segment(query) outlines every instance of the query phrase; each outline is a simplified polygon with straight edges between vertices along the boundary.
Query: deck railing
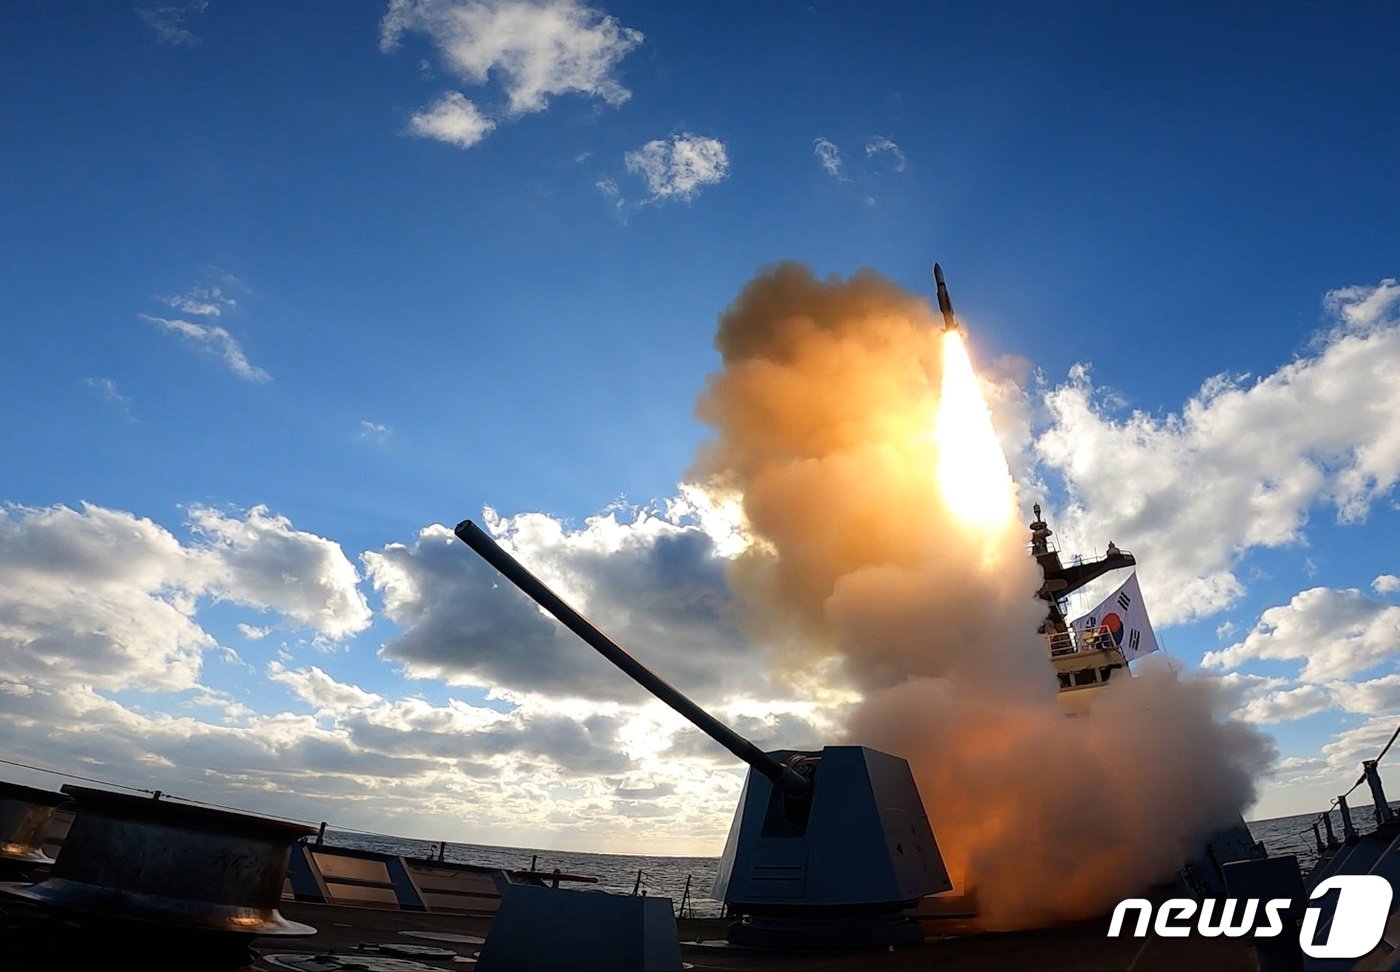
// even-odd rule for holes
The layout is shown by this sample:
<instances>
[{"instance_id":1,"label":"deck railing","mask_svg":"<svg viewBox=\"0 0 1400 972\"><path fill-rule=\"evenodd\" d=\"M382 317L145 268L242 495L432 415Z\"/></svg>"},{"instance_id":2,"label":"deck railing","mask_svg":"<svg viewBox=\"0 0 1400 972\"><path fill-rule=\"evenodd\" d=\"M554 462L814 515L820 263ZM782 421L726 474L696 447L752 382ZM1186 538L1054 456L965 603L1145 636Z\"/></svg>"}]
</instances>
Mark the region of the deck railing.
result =
<instances>
[{"instance_id":1,"label":"deck railing","mask_svg":"<svg viewBox=\"0 0 1400 972\"><path fill-rule=\"evenodd\" d=\"M1396 819L1396 813L1390 806L1384 790L1377 766L1400 736L1399 725L1389 740L1374 759L1362 760L1361 774L1347 791L1333 799L1328 808L1320 813L1307 827L1297 832L1293 836L1302 836L1311 831L1314 837L1320 864L1345 843L1349 843L1357 839L1358 835L1347 799L1363 783L1368 783L1373 802L1373 818L1377 828ZM1338 840L1332 824L1331 813L1334 809L1339 811L1342 829L1342 839ZM1326 833L1325 842L1322 835L1324 828Z\"/></svg>"}]
</instances>

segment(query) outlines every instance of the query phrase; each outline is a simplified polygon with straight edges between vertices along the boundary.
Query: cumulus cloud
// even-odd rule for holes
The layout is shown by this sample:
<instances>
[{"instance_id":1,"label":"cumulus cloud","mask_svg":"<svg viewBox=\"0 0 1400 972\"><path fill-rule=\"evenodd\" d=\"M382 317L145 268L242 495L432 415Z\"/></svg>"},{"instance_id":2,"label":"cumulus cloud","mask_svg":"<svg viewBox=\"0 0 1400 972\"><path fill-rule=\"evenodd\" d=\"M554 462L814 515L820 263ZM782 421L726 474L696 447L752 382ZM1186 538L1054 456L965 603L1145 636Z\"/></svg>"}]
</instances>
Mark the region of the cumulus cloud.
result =
<instances>
[{"instance_id":1,"label":"cumulus cloud","mask_svg":"<svg viewBox=\"0 0 1400 972\"><path fill-rule=\"evenodd\" d=\"M627 170L643 178L651 200L674 198L690 200L705 186L719 183L728 176L729 162L724 144L718 139L682 133L669 138L649 141L638 150L627 152L624 159Z\"/></svg>"},{"instance_id":2,"label":"cumulus cloud","mask_svg":"<svg viewBox=\"0 0 1400 972\"><path fill-rule=\"evenodd\" d=\"M79 511L60 506L43 509L7 506L0 522L0 651L6 676L37 684L55 680L80 681L113 689L130 688L177 691L196 685L203 653L216 645L214 639L193 621L193 603L184 580L205 573L198 554L182 546L176 538L151 520L86 504Z\"/></svg>"},{"instance_id":3,"label":"cumulus cloud","mask_svg":"<svg viewBox=\"0 0 1400 972\"><path fill-rule=\"evenodd\" d=\"M1359 332L1371 331L1400 305L1400 286L1394 278L1386 278L1376 287L1357 285L1335 289L1325 296L1324 305L1339 321L1342 328Z\"/></svg>"},{"instance_id":4,"label":"cumulus cloud","mask_svg":"<svg viewBox=\"0 0 1400 972\"><path fill-rule=\"evenodd\" d=\"M448 70L471 85L497 80L506 98L506 115L515 117L544 110L552 97L574 93L620 106L631 94L614 76L620 60L643 41L643 34L592 8L572 0L392 0L381 24L381 50L394 51L406 33L421 32L431 40ZM482 139L495 125L458 92L445 94L429 111L416 115L409 126L415 134L436 138L467 148Z\"/></svg>"},{"instance_id":5,"label":"cumulus cloud","mask_svg":"<svg viewBox=\"0 0 1400 972\"><path fill-rule=\"evenodd\" d=\"M657 714L659 703L593 708L530 700L507 711L451 699L437 706L419 698L388 700L320 670L273 663L265 670L268 679L286 686L309 712L256 713L217 692L199 691L191 705L213 710L218 722L131 709L79 683L28 683L0 675L0 730L12 759L64 768L81 767L85 775L289 818L330 821L332 826L532 846L547 832L555 846L584 846L624 851L642 841L659 851L695 852L695 840L720 841L742 778L733 767L664 758L676 721Z\"/></svg>"},{"instance_id":6,"label":"cumulus cloud","mask_svg":"<svg viewBox=\"0 0 1400 972\"><path fill-rule=\"evenodd\" d=\"M784 749L816 751L842 735L842 726L854 707L855 695L847 705L817 706L802 702L774 704L766 701L757 707L743 704L718 710L721 718L738 733L765 751ZM686 725L669 737L668 756L686 761L701 760L718 765L732 764L732 757L713 740L697 729Z\"/></svg>"},{"instance_id":7,"label":"cumulus cloud","mask_svg":"<svg viewBox=\"0 0 1400 972\"><path fill-rule=\"evenodd\" d=\"M198 349L219 359L236 375L251 381L264 382L269 381L271 377L264 369L251 363L237 340L222 326L197 323L178 318L164 318L142 313L140 317L166 331L180 336Z\"/></svg>"},{"instance_id":8,"label":"cumulus cloud","mask_svg":"<svg viewBox=\"0 0 1400 972\"><path fill-rule=\"evenodd\" d=\"M253 695L235 695L200 684L209 653L236 660L201 625L202 611L218 601L274 612L283 626L310 625L340 636L368 622L365 602L353 588L354 572L336 544L305 532L258 506L244 515L198 507L189 512L190 539L129 513L88 505L79 509L6 507L0 527L0 731L11 758L289 818L317 815L354 828L400 822L391 832L405 833L468 819L494 842L532 842L544 829L566 841L623 849L634 833L611 812L623 778L650 778L659 784L654 825L696 839L714 838L740 781L733 768L690 769L660 757L677 726L650 713L659 704L644 695L630 707L531 697L492 708L451 699L439 706L420 699L391 700L335 676L326 667L294 665L288 656L264 665ZM109 696L129 688L159 694L137 710ZM269 711L268 683L289 689L291 711ZM657 570L687 565L662 555L650 561ZM245 637L263 637L268 629L239 623Z\"/></svg>"},{"instance_id":9,"label":"cumulus cloud","mask_svg":"<svg viewBox=\"0 0 1400 972\"><path fill-rule=\"evenodd\" d=\"M208 5L208 0L186 0L182 3L168 3L136 8L136 13L156 34L159 42L175 46L196 46L200 39L188 26L195 15L202 14Z\"/></svg>"},{"instance_id":10,"label":"cumulus cloud","mask_svg":"<svg viewBox=\"0 0 1400 972\"><path fill-rule=\"evenodd\" d=\"M823 137L818 137L814 142L814 153L822 167L832 177L840 178L842 163L838 146L831 141Z\"/></svg>"},{"instance_id":11,"label":"cumulus cloud","mask_svg":"<svg viewBox=\"0 0 1400 972\"><path fill-rule=\"evenodd\" d=\"M355 686L337 681L315 665L303 670L288 670L281 662L273 661L268 663L267 674L270 680L286 685L301 699L319 711L335 712L372 706L382 701L380 696L363 690Z\"/></svg>"},{"instance_id":12,"label":"cumulus cloud","mask_svg":"<svg viewBox=\"0 0 1400 972\"><path fill-rule=\"evenodd\" d=\"M489 517L487 523L500 543L574 606L659 673L693 697L714 697L724 687L734 688L755 666L754 650L732 624L724 560L703 528L679 523L665 515L636 510L630 521L611 513L591 518L577 531L544 514L524 514L510 518ZM363 555L369 578L383 597L386 614L404 629L381 649L385 658L401 663L411 677L433 677L516 692L606 700L639 700L646 693L504 581L445 526L424 528L412 545L396 544Z\"/></svg>"},{"instance_id":13,"label":"cumulus cloud","mask_svg":"<svg viewBox=\"0 0 1400 972\"><path fill-rule=\"evenodd\" d=\"M84 764L89 775L100 775L124 785L153 785L175 794L257 809L276 810L291 818L346 809L339 801L367 797L365 780L380 776L415 781L434 766L423 758L395 758L355 748L343 730L318 726L313 716L285 713L247 718L233 725L211 723L192 716L153 714L131 709L79 683L42 685L23 695L10 694L0 682L0 724L14 747L50 765L59 753L67 755L74 765ZM43 737L24 730L27 723L38 720L44 729Z\"/></svg>"},{"instance_id":14,"label":"cumulus cloud","mask_svg":"<svg viewBox=\"0 0 1400 972\"><path fill-rule=\"evenodd\" d=\"M1378 593L1383 594L1393 593L1400 590L1400 577L1390 574L1377 576L1372 583L1372 589Z\"/></svg>"},{"instance_id":15,"label":"cumulus cloud","mask_svg":"<svg viewBox=\"0 0 1400 972\"><path fill-rule=\"evenodd\" d=\"M877 135L870 138L865 147L865 153L868 159L873 159L877 157L888 157L890 164L896 172L903 172L906 167L906 157L898 145L886 137Z\"/></svg>"},{"instance_id":16,"label":"cumulus cloud","mask_svg":"<svg viewBox=\"0 0 1400 972\"><path fill-rule=\"evenodd\" d=\"M457 702L445 707L433 707L414 699L403 701L356 713L344 722L352 739L364 747L382 751L421 754L439 758L467 758L501 765L518 758L559 770L571 777L626 772L630 761L618 742L619 716L599 713L579 718L564 714L518 709L507 715Z\"/></svg>"},{"instance_id":17,"label":"cumulus cloud","mask_svg":"<svg viewBox=\"0 0 1400 972\"><path fill-rule=\"evenodd\" d=\"M1340 732L1321 748L1332 780L1345 779L1356 772L1361 760L1374 759L1389 742L1396 728L1396 721L1394 715L1377 715L1358 726Z\"/></svg>"},{"instance_id":18,"label":"cumulus cloud","mask_svg":"<svg viewBox=\"0 0 1400 972\"><path fill-rule=\"evenodd\" d=\"M1295 720L1330 709L1333 705L1333 698L1323 687L1315 685L1302 685L1294 688L1270 692L1249 702L1234 713L1235 717L1251 723L1264 724Z\"/></svg>"},{"instance_id":19,"label":"cumulus cloud","mask_svg":"<svg viewBox=\"0 0 1400 972\"><path fill-rule=\"evenodd\" d=\"M1299 592L1288 604L1268 608L1245 639L1218 651L1207 652L1201 663L1206 667L1235 668L1250 660L1305 660L1300 676L1306 682L1320 683L1358 674L1400 654L1400 608L1373 601L1356 589L1338 590L1320 587Z\"/></svg>"},{"instance_id":20,"label":"cumulus cloud","mask_svg":"<svg viewBox=\"0 0 1400 972\"><path fill-rule=\"evenodd\" d=\"M1393 712L1400 708L1400 674L1391 674L1377 678L1353 683L1341 682L1332 686L1338 705L1347 712L1369 715L1384 712Z\"/></svg>"},{"instance_id":21,"label":"cumulus cloud","mask_svg":"<svg viewBox=\"0 0 1400 972\"><path fill-rule=\"evenodd\" d=\"M196 615L200 599L220 600L276 612L294 624L311 626L329 636L341 637L368 624L368 607L354 586L355 570L333 543L293 529L286 520L257 507L241 519L198 508L190 513L195 540L187 545L152 520L86 503L79 509L6 507L0 525L0 647L6 673L33 683L74 682L113 690L127 688L179 691L197 686L204 654L217 648L217 641L199 625Z\"/></svg>"},{"instance_id":22,"label":"cumulus cloud","mask_svg":"<svg viewBox=\"0 0 1400 972\"><path fill-rule=\"evenodd\" d=\"M219 596L262 610L274 611L298 624L310 627L330 638L344 638L368 627L371 617L367 602L357 588L359 577L338 543L294 528L288 518L270 513L265 506L255 506L240 518L206 507L196 506L189 509L189 521L212 568L208 587Z\"/></svg>"},{"instance_id":23,"label":"cumulus cloud","mask_svg":"<svg viewBox=\"0 0 1400 972\"><path fill-rule=\"evenodd\" d=\"M1353 794L1349 793L1353 785L1362 783L1359 765L1362 760L1376 758L1391 741L1397 722L1395 711L1383 714L1360 713L1371 716L1365 722L1336 731L1320 748L1312 748L1305 754L1289 756L1278 761L1270 773L1277 793L1293 793L1316 811L1326 804L1327 795L1348 793L1354 820L1360 825L1359 810L1370 803L1370 795L1364 788ZM1394 702L1394 692L1385 692L1390 701ZM1358 696L1351 700L1359 704L1363 699ZM1386 772L1382 763L1382 776Z\"/></svg>"},{"instance_id":24,"label":"cumulus cloud","mask_svg":"<svg viewBox=\"0 0 1400 972\"><path fill-rule=\"evenodd\" d=\"M1141 569L1159 623L1168 624L1221 611L1241 598L1245 587L1234 567L1250 548L1285 546L1302 542L1310 508L1317 502L1331 502L1341 523L1360 521L1377 498L1391 491L1400 474L1400 384L1392 378L1400 369L1400 287L1388 280L1373 288L1349 288L1329 294L1325 303L1337 322L1312 355L1300 358L1253 382L1242 376L1219 375L1207 381L1180 412L1160 417L1137 411L1122 419L1114 396L1095 387L1087 366L1073 368L1069 381L1045 394L1052 425L1037 438L1036 453L1043 465L1063 477L1072 496L1056 527L1072 549L1092 549L1091 538L1109 537L1153 551L1152 562Z\"/></svg>"},{"instance_id":25,"label":"cumulus cloud","mask_svg":"<svg viewBox=\"0 0 1400 972\"><path fill-rule=\"evenodd\" d=\"M469 148L484 138L496 127L496 123L482 114L475 104L456 91L449 91L440 96L434 103L425 110L414 114L410 119L408 129L411 134L450 143L462 148Z\"/></svg>"},{"instance_id":26,"label":"cumulus cloud","mask_svg":"<svg viewBox=\"0 0 1400 972\"><path fill-rule=\"evenodd\" d=\"M1260 697L1289 685L1291 680L1281 677L1272 677L1249 673L1231 672L1218 677L1216 681L1222 704L1238 708Z\"/></svg>"}]
</instances>

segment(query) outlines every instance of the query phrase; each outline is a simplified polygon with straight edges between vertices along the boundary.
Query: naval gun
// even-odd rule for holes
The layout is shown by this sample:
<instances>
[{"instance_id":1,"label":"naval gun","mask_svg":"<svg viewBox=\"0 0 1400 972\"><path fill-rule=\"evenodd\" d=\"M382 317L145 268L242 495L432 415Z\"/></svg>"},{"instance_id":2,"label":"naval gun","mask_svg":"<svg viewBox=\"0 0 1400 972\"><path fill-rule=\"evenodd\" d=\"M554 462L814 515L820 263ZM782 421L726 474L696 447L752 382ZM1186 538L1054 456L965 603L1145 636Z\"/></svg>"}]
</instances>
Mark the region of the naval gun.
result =
<instances>
[{"instance_id":1,"label":"naval gun","mask_svg":"<svg viewBox=\"0 0 1400 972\"><path fill-rule=\"evenodd\" d=\"M455 535L536 603L622 671L750 767L723 852L713 893L736 921L728 928L732 943L798 947L850 947L912 944L922 940L922 929L903 913L924 896L952 888L908 763L905 759L861 746L826 746L820 751L778 750L766 753L650 670L564 601L471 520L457 525Z\"/></svg>"}]
</instances>

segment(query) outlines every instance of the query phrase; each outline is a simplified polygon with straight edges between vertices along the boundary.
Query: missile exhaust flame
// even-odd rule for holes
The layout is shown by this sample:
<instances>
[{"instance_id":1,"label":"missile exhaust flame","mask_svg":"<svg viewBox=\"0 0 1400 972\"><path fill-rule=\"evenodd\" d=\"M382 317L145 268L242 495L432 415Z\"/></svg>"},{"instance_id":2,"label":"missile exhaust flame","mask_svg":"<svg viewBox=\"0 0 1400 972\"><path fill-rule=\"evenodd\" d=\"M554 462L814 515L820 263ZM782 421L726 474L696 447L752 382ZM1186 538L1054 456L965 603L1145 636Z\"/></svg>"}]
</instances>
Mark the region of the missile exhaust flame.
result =
<instances>
[{"instance_id":1,"label":"missile exhaust flame","mask_svg":"<svg viewBox=\"0 0 1400 972\"><path fill-rule=\"evenodd\" d=\"M961 331L945 329L942 334L943 362L940 401L936 422L936 436L939 448L937 476L943 498L952 511L966 524L987 530L1003 529L1015 519L1013 487L1008 466L994 429L991 415L973 369Z\"/></svg>"}]
</instances>

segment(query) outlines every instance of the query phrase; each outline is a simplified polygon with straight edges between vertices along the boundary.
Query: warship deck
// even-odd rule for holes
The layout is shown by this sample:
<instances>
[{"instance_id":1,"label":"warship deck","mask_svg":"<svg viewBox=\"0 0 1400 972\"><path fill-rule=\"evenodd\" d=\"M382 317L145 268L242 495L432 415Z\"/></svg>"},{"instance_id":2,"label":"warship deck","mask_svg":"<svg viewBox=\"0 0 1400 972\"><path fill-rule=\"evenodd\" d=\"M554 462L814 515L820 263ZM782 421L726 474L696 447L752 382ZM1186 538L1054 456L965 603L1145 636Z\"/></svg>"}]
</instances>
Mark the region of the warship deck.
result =
<instances>
[{"instance_id":1,"label":"warship deck","mask_svg":"<svg viewBox=\"0 0 1400 972\"><path fill-rule=\"evenodd\" d=\"M209 948L203 940L182 943L168 928L155 925L110 932L79 928L20 902L7 902L0 910L0 924L13 948L22 941L36 964L22 967L71 968L94 972L117 970L201 972L430 972L473 968L493 918L489 915L437 914L288 901L280 909L286 918L316 927L316 934L308 937L258 937L234 953ZM810 950L785 952L730 946L724 942L725 919L683 919L677 922L684 968L698 972L808 972L812 970L993 970L1163 972L1259 970L1255 949L1238 939L1172 938L1108 938L1106 919L1026 932L959 934L944 921L925 922L926 941L919 945L881 951Z\"/></svg>"},{"instance_id":2,"label":"warship deck","mask_svg":"<svg viewBox=\"0 0 1400 972\"><path fill-rule=\"evenodd\" d=\"M938 922L925 923L926 941L920 945L883 951L818 951L780 952L730 946L724 943L724 919L683 919L678 922L684 964L697 972L711 970L805 972L812 970L1077 970L1121 970L1125 972L1183 972L1187 970L1257 970L1259 966L1254 949L1240 940L1191 938L1106 938L1107 919L1048 929L1014 933L952 934ZM318 927L318 935L307 939L256 939L253 947L258 958L244 969L250 972L296 969L308 972L354 969L412 972L434 969L461 969L472 964L491 922L489 917L417 914L286 902L281 909L286 917Z\"/></svg>"}]
</instances>

